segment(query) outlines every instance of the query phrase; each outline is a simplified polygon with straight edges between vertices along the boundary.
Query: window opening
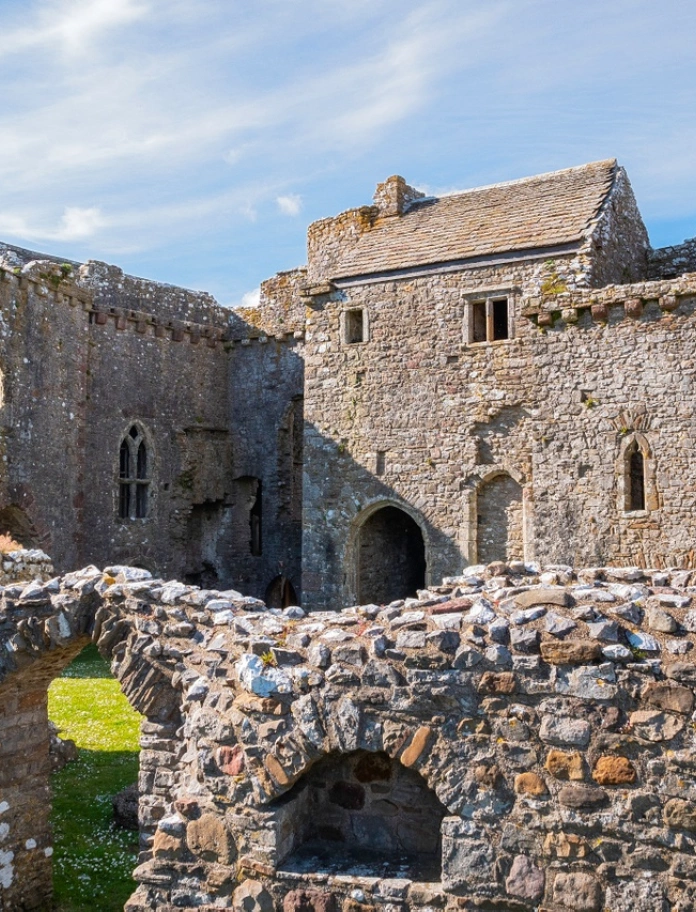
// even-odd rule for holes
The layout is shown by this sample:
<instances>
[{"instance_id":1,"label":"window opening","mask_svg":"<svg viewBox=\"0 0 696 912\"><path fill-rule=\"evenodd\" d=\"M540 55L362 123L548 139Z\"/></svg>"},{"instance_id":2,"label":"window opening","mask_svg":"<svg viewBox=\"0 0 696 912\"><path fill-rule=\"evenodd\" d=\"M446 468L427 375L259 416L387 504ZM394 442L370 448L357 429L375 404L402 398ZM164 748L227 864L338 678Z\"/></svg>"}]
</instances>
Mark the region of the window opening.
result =
<instances>
[{"instance_id":1,"label":"window opening","mask_svg":"<svg viewBox=\"0 0 696 912\"><path fill-rule=\"evenodd\" d=\"M365 341L364 322L364 312L362 308L345 311L345 341L349 344L361 343Z\"/></svg>"},{"instance_id":2,"label":"window opening","mask_svg":"<svg viewBox=\"0 0 696 912\"><path fill-rule=\"evenodd\" d=\"M381 476L385 474L386 466L386 451L377 451L376 456L376 468L375 472L377 476Z\"/></svg>"},{"instance_id":3,"label":"window opening","mask_svg":"<svg viewBox=\"0 0 696 912\"><path fill-rule=\"evenodd\" d=\"M493 341L503 340L508 338L508 304L507 299L500 299L492 302L493 312Z\"/></svg>"},{"instance_id":4,"label":"window opening","mask_svg":"<svg viewBox=\"0 0 696 912\"><path fill-rule=\"evenodd\" d=\"M486 301L476 302L472 305L472 334L471 341L476 343L479 342L485 342L487 338L486 325Z\"/></svg>"},{"instance_id":5,"label":"window opening","mask_svg":"<svg viewBox=\"0 0 696 912\"><path fill-rule=\"evenodd\" d=\"M472 343L479 343L506 340L510 338L509 323L509 306L507 297L495 299L489 298L482 301L475 301L468 304L465 319L465 341Z\"/></svg>"},{"instance_id":6,"label":"window opening","mask_svg":"<svg viewBox=\"0 0 696 912\"><path fill-rule=\"evenodd\" d=\"M133 425L122 441L119 452L119 517L123 519L139 519L146 518L148 514L148 499L150 480L148 472L149 463L146 444L141 430L137 425Z\"/></svg>"},{"instance_id":7,"label":"window opening","mask_svg":"<svg viewBox=\"0 0 696 912\"><path fill-rule=\"evenodd\" d=\"M251 508L249 517L251 538L250 541L250 551L253 556L261 556L262 552L262 481L258 480L255 500Z\"/></svg>"},{"instance_id":8,"label":"window opening","mask_svg":"<svg viewBox=\"0 0 696 912\"><path fill-rule=\"evenodd\" d=\"M629 465L629 507L631 511L645 510L645 467L643 455L639 449L637 444L634 444L630 454Z\"/></svg>"}]
</instances>

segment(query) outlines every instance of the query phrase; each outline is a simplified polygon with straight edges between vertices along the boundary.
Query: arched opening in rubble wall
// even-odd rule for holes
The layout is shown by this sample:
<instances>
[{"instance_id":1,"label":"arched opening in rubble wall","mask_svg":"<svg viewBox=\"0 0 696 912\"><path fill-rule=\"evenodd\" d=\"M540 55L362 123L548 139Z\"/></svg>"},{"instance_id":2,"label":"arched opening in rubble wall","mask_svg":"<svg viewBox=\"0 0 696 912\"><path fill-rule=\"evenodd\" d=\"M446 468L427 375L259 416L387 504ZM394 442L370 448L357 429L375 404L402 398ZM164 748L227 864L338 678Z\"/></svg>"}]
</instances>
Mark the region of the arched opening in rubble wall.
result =
<instances>
[{"instance_id":1,"label":"arched opening in rubble wall","mask_svg":"<svg viewBox=\"0 0 696 912\"><path fill-rule=\"evenodd\" d=\"M34 549L39 547L39 536L31 520L25 511L19 506L13 504L0 508L0 539L4 539L9 549L15 543L23 548Z\"/></svg>"},{"instance_id":2,"label":"arched opening in rubble wall","mask_svg":"<svg viewBox=\"0 0 696 912\"><path fill-rule=\"evenodd\" d=\"M357 598L360 604L386 604L392 601L416 595L417 590L425 588L426 572L426 551L423 533L415 519L401 508L393 505L385 505L372 510L359 526L354 550L355 554L357 589Z\"/></svg>"},{"instance_id":3,"label":"arched opening in rubble wall","mask_svg":"<svg viewBox=\"0 0 696 912\"><path fill-rule=\"evenodd\" d=\"M8 912L26 912L51 907L53 888L53 843L51 831L50 736L48 721L48 687L89 643L98 643L101 654L112 661L111 669L130 704L143 718L140 760L140 846L147 847L160 817L165 813L166 797L150 787L157 770L166 764L167 746L181 724L178 697L171 685L171 674L157 662L157 657L137 650L146 642L135 631L135 619L102 602L94 587L102 573L89 569L61 579L62 589L39 583L22 583L4 588L0 617L0 837L0 907ZM101 898L95 898L93 908L107 909Z\"/></svg>"},{"instance_id":4,"label":"arched opening in rubble wall","mask_svg":"<svg viewBox=\"0 0 696 912\"><path fill-rule=\"evenodd\" d=\"M313 766L290 791L274 802L279 864L279 870L305 874L327 875L397 877L429 882L441 880L441 829L443 818L449 813L422 777L384 753L360 750L349 754L330 754Z\"/></svg>"},{"instance_id":5,"label":"arched opening in rubble wall","mask_svg":"<svg viewBox=\"0 0 696 912\"><path fill-rule=\"evenodd\" d=\"M476 559L478 563L486 564L496 561L522 560L524 556L523 513L523 493L521 485L508 473L500 472L483 480L476 493Z\"/></svg>"},{"instance_id":6,"label":"arched opening in rubble wall","mask_svg":"<svg viewBox=\"0 0 696 912\"><path fill-rule=\"evenodd\" d=\"M290 580L286 576L278 575L269 584L266 590L264 600L267 606L271 608L284 609L291 606L295 606L299 604L295 588Z\"/></svg>"}]
</instances>

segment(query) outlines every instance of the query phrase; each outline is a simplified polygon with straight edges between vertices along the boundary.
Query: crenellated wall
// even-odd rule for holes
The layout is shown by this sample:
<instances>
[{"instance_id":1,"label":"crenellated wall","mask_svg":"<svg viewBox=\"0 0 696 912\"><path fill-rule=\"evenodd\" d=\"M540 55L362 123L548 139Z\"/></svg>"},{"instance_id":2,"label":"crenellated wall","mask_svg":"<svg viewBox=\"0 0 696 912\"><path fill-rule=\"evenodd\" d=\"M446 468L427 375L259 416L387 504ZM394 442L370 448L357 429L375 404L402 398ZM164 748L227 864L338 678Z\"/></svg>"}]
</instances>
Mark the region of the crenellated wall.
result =
<instances>
[{"instance_id":1,"label":"crenellated wall","mask_svg":"<svg viewBox=\"0 0 696 912\"><path fill-rule=\"evenodd\" d=\"M399 912L439 909L569 912L689 912L696 901L695 648L694 572L635 568L545 568L519 561L475 567L409 600L306 615L299 607L275 610L233 591L218 593L150 578L143 570L91 567L50 581L5 587L0 612L0 899L4 912L41 908L50 898L51 858L45 694L49 682L88 641L97 642L133 706L144 715L140 763L141 852L128 912L232 908L249 912Z\"/></svg>"},{"instance_id":2,"label":"crenellated wall","mask_svg":"<svg viewBox=\"0 0 696 912\"><path fill-rule=\"evenodd\" d=\"M50 551L60 571L88 562L129 561L162 573L220 586L240 583L261 596L284 564L300 592L299 544L283 548L273 543L285 537L293 543L292 523L277 508L279 476L291 472L278 452L288 405L302 393L302 369L297 367L302 334L288 326L270 337L205 295L124 275L121 270L101 263L72 264L32 259L26 251L18 266L0 270L0 364L3 382L0 409L0 522L25 545ZM119 448L133 426L141 430L148 454L148 515L134 519L119 516ZM244 556L249 550L249 507L235 480L242 474L263 476L267 501L267 547L250 576ZM264 445L244 432L263 413Z\"/></svg>"}]
</instances>

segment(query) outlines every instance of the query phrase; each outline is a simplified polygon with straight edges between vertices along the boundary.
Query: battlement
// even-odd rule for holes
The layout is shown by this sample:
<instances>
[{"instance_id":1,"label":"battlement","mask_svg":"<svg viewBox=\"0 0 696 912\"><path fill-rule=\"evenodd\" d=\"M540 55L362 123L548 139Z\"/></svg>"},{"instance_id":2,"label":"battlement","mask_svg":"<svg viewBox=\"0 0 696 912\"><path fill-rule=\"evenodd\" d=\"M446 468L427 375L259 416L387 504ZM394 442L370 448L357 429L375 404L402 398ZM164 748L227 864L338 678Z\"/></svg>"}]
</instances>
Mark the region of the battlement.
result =
<instances>
[{"instance_id":1,"label":"battlement","mask_svg":"<svg viewBox=\"0 0 696 912\"><path fill-rule=\"evenodd\" d=\"M541 327L554 326L558 321L568 324L577 323L583 313L589 312L594 322L607 323L611 309L616 320L622 317L615 311L622 306L625 318L639 320L643 315L646 307L656 305L662 313L669 314L676 311L682 301L696 297L696 271L671 279L659 279L623 285L611 285L601 289L584 289L571 292L567 291L543 296L523 296L521 304L523 316L530 318Z\"/></svg>"}]
</instances>

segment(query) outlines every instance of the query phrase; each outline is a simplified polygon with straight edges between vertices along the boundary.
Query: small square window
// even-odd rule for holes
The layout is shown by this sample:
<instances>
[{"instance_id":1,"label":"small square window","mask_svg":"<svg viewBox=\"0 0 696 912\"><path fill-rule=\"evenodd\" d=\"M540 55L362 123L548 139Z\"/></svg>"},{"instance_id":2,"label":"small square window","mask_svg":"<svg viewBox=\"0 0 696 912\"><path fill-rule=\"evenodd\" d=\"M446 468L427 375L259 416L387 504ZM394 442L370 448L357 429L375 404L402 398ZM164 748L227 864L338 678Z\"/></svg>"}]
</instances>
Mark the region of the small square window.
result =
<instances>
[{"instance_id":1,"label":"small square window","mask_svg":"<svg viewBox=\"0 0 696 912\"><path fill-rule=\"evenodd\" d=\"M347 310L344 315L344 339L347 344L353 344L366 342L365 317L364 308L354 308L356 309Z\"/></svg>"},{"instance_id":2,"label":"small square window","mask_svg":"<svg viewBox=\"0 0 696 912\"><path fill-rule=\"evenodd\" d=\"M465 319L465 340L469 343L480 343L506 340L510 338L509 323L509 309L507 297L493 299L489 298L481 301L473 301L468 304Z\"/></svg>"}]
</instances>

